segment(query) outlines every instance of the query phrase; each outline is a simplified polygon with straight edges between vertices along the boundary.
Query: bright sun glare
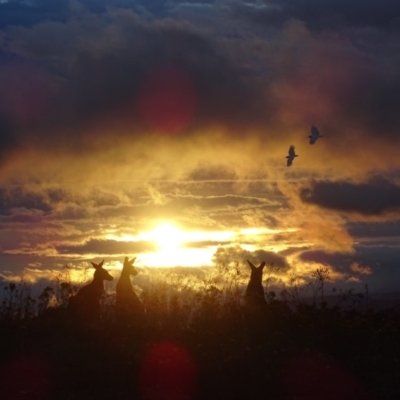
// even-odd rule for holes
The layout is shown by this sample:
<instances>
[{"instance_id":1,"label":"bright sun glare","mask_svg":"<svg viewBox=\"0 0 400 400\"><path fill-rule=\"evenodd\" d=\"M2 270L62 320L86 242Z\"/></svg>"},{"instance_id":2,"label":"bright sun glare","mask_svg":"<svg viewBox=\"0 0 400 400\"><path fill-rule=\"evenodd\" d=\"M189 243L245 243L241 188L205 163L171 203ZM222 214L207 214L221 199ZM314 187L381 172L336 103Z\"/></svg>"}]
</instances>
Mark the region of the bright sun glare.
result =
<instances>
[{"instance_id":1,"label":"bright sun glare","mask_svg":"<svg viewBox=\"0 0 400 400\"><path fill-rule=\"evenodd\" d=\"M147 233L147 239L152 241L157 244L158 247L163 250L172 249L178 249L185 240L185 236L184 232L175 226L169 223L162 223L156 227L151 231Z\"/></svg>"},{"instance_id":2,"label":"bright sun glare","mask_svg":"<svg viewBox=\"0 0 400 400\"><path fill-rule=\"evenodd\" d=\"M129 234L117 234L111 231L106 237L107 239L120 241L135 242L141 241L154 243L158 248L153 251L141 253L138 265L163 267L184 266L209 266L213 265L213 258L217 249L220 245L240 242L242 248L250 252L254 251L254 241L259 240L265 241L265 235L273 235L281 231L258 227L238 230L197 231L191 230L184 230L170 222L160 221L161 222L150 230L133 235ZM281 248L270 248L271 251L283 250ZM289 232L293 230L285 230Z\"/></svg>"}]
</instances>

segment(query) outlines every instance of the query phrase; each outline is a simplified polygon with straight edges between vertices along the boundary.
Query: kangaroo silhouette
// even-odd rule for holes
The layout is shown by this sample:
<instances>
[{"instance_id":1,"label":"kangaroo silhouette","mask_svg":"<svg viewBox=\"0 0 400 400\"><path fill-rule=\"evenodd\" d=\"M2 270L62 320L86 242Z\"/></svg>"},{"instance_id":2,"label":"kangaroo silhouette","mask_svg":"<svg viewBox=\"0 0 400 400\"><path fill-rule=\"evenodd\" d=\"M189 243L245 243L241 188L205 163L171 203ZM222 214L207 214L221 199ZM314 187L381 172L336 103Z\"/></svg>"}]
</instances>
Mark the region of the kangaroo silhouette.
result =
<instances>
[{"instance_id":1,"label":"kangaroo silhouette","mask_svg":"<svg viewBox=\"0 0 400 400\"><path fill-rule=\"evenodd\" d=\"M145 317L145 310L143 305L133 288L131 280L131 276L135 276L139 273L133 265L137 257L130 260L126 257L125 257L121 274L116 286L116 314L118 321L123 323L130 327L134 324L139 328Z\"/></svg>"},{"instance_id":2,"label":"kangaroo silhouette","mask_svg":"<svg viewBox=\"0 0 400 400\"><path fill-rule=\"evenodd\" d=\"M90 262L95 269L92 282L79 289L76 295L71 297L68 304L68 311L72 317L83 323L92 323L98 321L101 315L100 300L105 291L104 286L104 280L110 281L114 280L108 271L103 268L104 260L97 264Z\"/></svg>"},{"instance_id":3,"label":"kangaroo silhouette","mask_svg":"<svg viewBox=\"0 0 400 400\"><path fill-rule=\"evenodd\" d=\"M257 268L251 261L247 260L248 263L251 269L251 273L249 281L246 289L245 298L246 304L253 307L262 307L267 304L264 293L264 289L262 284L262 280L263 270L266 264L264 260Z\"/></svg>"}]
</instances>

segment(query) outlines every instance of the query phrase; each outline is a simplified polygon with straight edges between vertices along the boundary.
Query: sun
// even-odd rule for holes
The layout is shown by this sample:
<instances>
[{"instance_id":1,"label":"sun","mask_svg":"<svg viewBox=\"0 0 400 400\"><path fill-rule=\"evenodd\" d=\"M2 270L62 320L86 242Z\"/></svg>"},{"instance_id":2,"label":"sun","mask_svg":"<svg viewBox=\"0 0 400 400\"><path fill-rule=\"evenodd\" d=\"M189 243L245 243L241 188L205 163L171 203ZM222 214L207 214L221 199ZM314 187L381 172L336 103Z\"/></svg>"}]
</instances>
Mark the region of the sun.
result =
<instances>
[{"instance_id":1,"label":"sun","mask_svg":"<svg viewBox=\"0 0 400 400\"><path fill-rule=\"evenodd\" d=\"M156 243L158 247L162 250L170 250L179 248L185 240L185 236L184 232L174 225L170 223L162 223L156 227L146 235L148 239Z\"/></svg>"}]
</instances>

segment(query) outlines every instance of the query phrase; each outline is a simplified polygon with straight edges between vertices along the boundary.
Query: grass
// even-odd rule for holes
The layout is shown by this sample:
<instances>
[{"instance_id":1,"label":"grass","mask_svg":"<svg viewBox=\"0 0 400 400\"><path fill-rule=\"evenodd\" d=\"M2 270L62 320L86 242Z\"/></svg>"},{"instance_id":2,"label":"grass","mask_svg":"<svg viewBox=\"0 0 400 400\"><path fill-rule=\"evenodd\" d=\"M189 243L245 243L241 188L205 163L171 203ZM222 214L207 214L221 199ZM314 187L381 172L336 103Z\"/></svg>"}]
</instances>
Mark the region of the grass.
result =
<instances>
[{"instance_id":1,"label":"grass","mask_svg":"<svg viewBox=\"0 0 400 400\"><path fill-rule=\"evenodd\" d=\"M107 293L102 302L102 320L94 327L72 325L64 313L68 298L78 289L65 274L34 297L31 285L24 281L5 284L0 311L0 392L3 399L217 399L398 399L400 392L400 316L396 307L378 311L366 307L363 296L349 292L339 296L340 302L331 304L326 300L327 280L322 269L306 284L298 284L296 279L280 293L273 292L265 281L267 305L265 309L249 311L243 301L243 285L248 277L242 270L221 266L205 277L165 270L146 278L140 297L147 310L146 322L140 327L133 322L122 329L115 319L114 312L115 295Z\"/></svg>"}]
</instances>

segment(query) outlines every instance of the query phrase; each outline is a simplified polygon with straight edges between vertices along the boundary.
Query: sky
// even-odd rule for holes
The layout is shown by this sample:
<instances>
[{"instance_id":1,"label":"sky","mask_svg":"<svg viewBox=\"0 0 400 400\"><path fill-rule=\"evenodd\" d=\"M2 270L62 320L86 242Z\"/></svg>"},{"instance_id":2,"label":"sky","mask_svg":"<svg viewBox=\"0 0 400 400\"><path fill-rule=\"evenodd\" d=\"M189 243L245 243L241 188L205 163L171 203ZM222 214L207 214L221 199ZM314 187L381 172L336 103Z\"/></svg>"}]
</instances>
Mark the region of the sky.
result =
<instances>
[{"instance_id":1,"label":"sky","mask_svg":"<svg viewBox=\"0 0 400 400\"><path fill-rule=\"evenodd\" d=\"M120 270L124 256L137 257L137 267L207 267L245 265L247 259L272 263L279 268L271 277L276 285L288 283L294 276L307 275L323 265L329 268L331 280L344 287L368 287L372 291L398 291L400 279L400 3L394 0L323 0L268 0L170 1L153 0L0 0L0 276L4 281L23 277L33 282L51 279L66 265L79 272L92 262L104 260L106 268ZM323 137L311 146L308 141L311 126L317 126ZM289 146L294 145L298 155L289 168L286 163Z\"/></svg>"}]
</instances>

